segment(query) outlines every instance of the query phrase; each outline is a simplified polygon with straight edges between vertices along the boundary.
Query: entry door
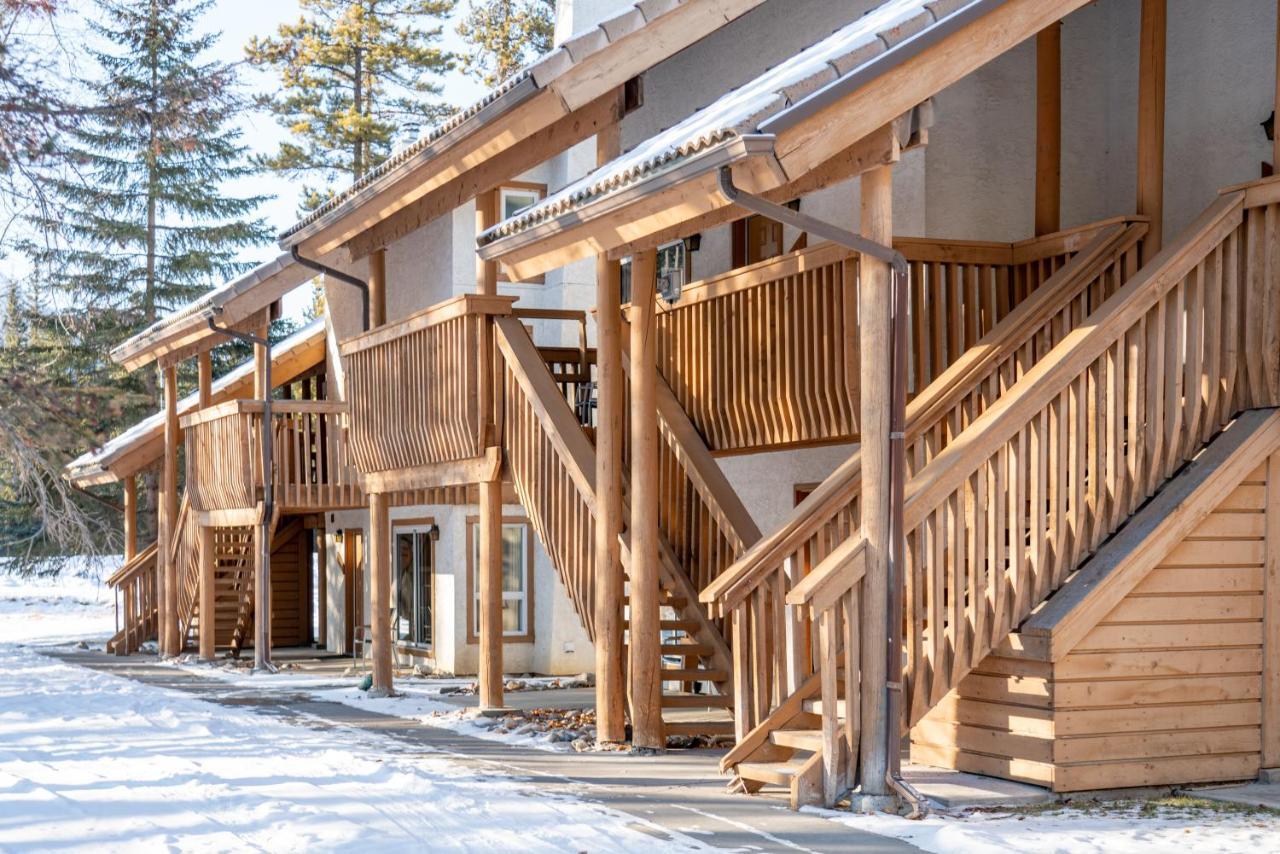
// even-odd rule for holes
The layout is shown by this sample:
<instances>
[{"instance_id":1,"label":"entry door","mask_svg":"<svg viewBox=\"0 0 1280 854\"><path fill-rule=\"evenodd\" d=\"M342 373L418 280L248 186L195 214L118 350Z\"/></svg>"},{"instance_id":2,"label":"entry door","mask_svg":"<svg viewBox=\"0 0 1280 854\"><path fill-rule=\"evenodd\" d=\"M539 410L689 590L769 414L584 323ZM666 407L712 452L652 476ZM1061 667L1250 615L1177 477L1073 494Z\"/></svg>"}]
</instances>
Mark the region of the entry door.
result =
<instances>
[{"instance_id":1,"label":"entry door","mask_svg":"<svg viewBox=\"0 0 1280 854\"><path fill-rule=\"evenodd\" d=\"M346 615L345 633L347 650L353 650L356 627L364 625L363 617L364 561L364 537L362 529L344 529L343 535L344 610Z\"/></svg>"}]
</instances>

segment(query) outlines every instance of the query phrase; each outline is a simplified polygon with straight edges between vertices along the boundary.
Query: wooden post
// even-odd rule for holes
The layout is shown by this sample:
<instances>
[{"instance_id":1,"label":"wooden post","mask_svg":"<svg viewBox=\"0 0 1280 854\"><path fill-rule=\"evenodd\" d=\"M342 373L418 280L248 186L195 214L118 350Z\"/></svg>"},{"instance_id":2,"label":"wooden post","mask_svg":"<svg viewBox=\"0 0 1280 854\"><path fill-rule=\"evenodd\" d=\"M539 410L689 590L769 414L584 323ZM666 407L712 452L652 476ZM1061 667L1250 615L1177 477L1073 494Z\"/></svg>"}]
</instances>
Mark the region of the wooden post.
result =
<instances>
[{"instance_id":1,"label":"wooden post","mask_svg":"<svg viewBox=\"0 0 1280 854\"><path fill-rule=\"evenodd\" d=\"M1036 44L1036 91L1037 97L1036 120L1036 163L1035 234L1039 236L1060 231L1061 183L1061 22L1057 22L1038 33Z\"/></svg>"},{"instance_id":2,"label":"wooden post","mask_svg":"<svg viewBox=\"0 0 1280 854\"><path fill-rule=\"evenodd\" d=\"M265 400L272 390L266 387L267 383L266 377L267 363L269 356L267 347L259 344L254 344L254 400ZM269 332L269 325L264 325L256 334L263 339L267 339Z\"/></svg>"},{"instance_id":3,"label":"wooden post","mask_svg":"<svg viewBox=\"0 0 1280 854\"><path fill-rule=\"evenodd\" d=\"M177 413L177 365L170 363L163 368L163 393L165 417L164 456L162 463L160 520L158 535L158 565L161 569L161 615L160 650L165 655L178 655L181 651L181 640L179 636L178 607L179 603L177 569L173 554L174 540L178 518L177 461L179 427Z\"/></svg>"},{"instance_id":4,"label":"wooden post","mask_svg":"<svg viewBox=\"0 0 1280 854\"><path fill-rule=\"evenodd\" d=\"M625 687L624 682L622 609L625 587L618 540L623 528L622 471L624 396L620 307L621 265L601 254L596 262L597 356L595 587L594 618L596 630L596 688L597 740L605 744L625 741ZM619 154L620 127L613 123L597 134L597 162L604 164Z\"/></svg>"},{"instance_id":5,"label":"wooden post","mask_svg":"<svg viewBox=\"0 0 1280 854\"><path fill-rule=\"evenodd\" d=\"M198 524L199 537L198 556L200 563L198 616L199 620L199 657L201 661L213 661L215 657L216 609L216 572L215 527Z\"/></svg>"},{"instance_id":6,"label":"wooden post","mask_svg":"<svg viewBox=\"0 0 1280 854\"><path fill-rule=\"evenodd\" d=\"M1158 252L1162 244L1164 159L1166 0L1141 0L1137 147L1137 214L1151 218L1147 234L1142 243L1142 258L1143 264Z\"/></svg>"},{"instance_id":7,"label":"wooden post","mask_svg":"<svg viewBox=\"0 0 1280 854\"><path fill-rule=\"evenodd\" d=\"M201 409L212 405L212 374L211 351L205 349L197 356L198 368L198 404Z\"/></svg>"},{"instance_id":8,"label":"wooden post","mask_svg":"<svg viewBox=\"0 0 1280 854\"><path fill-rule=\"evenodd\" d=\"M392 639L390 615L391 601L391 576L389 503L386 493L371 493L369 497L370 507L370 539L368 545L370 580L370 625L372 636L373 680L370 695L378 697L390 696L393 692L392 677ZM357 589L352 596L359 597L361 592Z\"/></svg>"},{"instance_id":9,"label":"wooden post","mask_svg":"<svg viewBox=\"0 0 1280 854\"><path fill-rule=\"evenodd\" d=\"M480 708L486 710L500 709L504 706L503 651L502 493L500 478L479 483L479 546L477 578L479 600L479 652L478 675ZM498 443L495 403L493 364L493 329L487 319L481 329L480 354L484 368L480 375L479 399L480 411L485 417L483 443L486 448ZM497 192L491 190L475 198L477 235L497 222ZM476 257L477 293L488 295L497 294L498 267L496 263Z\"/></svg>"},{"instance_id":10,"label":"wooden post","mask_svg":"<svg viewBox=\"0 0 1280 854\"><path fill-rule=\"evenodd\" d=\"M136 474L125 477L123 485L123 502L124 558L125 562L131 561L137 554L138 527L137 478Z\"/></svg>"},{"instance_id":11,"label":"wooden post","mask_svg":"<svg viewBox=\"0 0 1280 854\"><path fill-rule=\"evenodd\" d=\"M890 527L890 490L891 326L891 271L888 264L865 254L859 260L861 282L859 290L860 344L860 422L862 469L862 529L867 541L861 655L863 737L860 746L860 774L862 795L881 796L889 794L886 778L888 755L886 748L887 701L885 684L888 631L886 607ZM878 166L861 176L861 234L883 245L892 244L892 166Z\"/></svg>"},{"instance_id":12,"label":"wooden post","mask_svg":"<svg viewBox=\"0 0 1280 854\"><path fill-rule=\"evenodd\" d=\"M630 624L629 628L630 690L634 749L659 750L666 748L661 706L659 573L658 480L658 434L656 397L655 297L656 281L656 250L646 249L632 256L632 282L630 360L631 395L630 418L631 437L630 567Z\"/></svg>"},{"instance_id":13,"label":"wooden post","mask_svg":"<svg viewBox=\"0 0 1280 854\"><path fill-rule=\"evenodd\" d=\"M376 328L386 324L386 283L385 248L379 248L369 255L369 277L370 327Z\"/></svg>"}]
</instances>

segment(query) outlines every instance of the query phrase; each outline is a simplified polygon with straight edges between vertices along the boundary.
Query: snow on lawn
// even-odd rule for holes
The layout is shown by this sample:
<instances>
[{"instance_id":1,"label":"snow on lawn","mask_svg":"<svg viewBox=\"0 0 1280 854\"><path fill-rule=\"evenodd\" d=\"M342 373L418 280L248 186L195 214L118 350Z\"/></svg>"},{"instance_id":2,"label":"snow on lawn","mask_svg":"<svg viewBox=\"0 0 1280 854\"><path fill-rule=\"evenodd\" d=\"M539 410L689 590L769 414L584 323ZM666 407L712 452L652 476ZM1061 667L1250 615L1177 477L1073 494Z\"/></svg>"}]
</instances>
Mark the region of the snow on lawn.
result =
<instances>
[{"instance_id":1,"label":"snow on lawn","mask_svg":"<svg viewBox=\"0 0 1280 854\"><path fill-rule=\"evenodd\" d=\"M1084 805L1054 805L1004 812L973 811L951 815L931 815L916 823L890 815L863 816L842 812L806 808L857 830L899 838L926 851L942 854L1023 854L1027 852L1052 852L1056 854L1148 854L1152 852L1194 851L1198 854L1256 854L1275 851L1280 843L1280 817L1274 811L1262 811L1176 798L1163 802L1146 803L1131 801L1103 802Z\"/></svg>"},{"instance_id":2,"label":"snow on lawn","mask_svg":"<svg viewBox=\"0 0 1280 854\"><path fill-rule=\"evenodd\" d=\"M0 851L242 850L321 851L358 848L382 851L677 851L708 850L693 838L653 829L640 820L580 799L539 793L535 787L501 775L475 772L443 757L411 755L379 736L342 728L314 730L60 662L13 641L30 641L34 629L44 629L42 640L74 640L111 632L111 608L77 584L6 583L0 589L0 782Z\"/></svg>"},{"instance_id":3,"label":"snow on lawn","mask_svg":"<svg viewBox=\"0 0 1280 854\"><path fill-rule=\"evenodd\" d=\"M101 568L109 563L85 565L79 575L64 574L56 578L23 578L0 571L0 643L29 643L42 644L84 641L100 643L110 638L115 629L114 598L111 590L98 579L105 578Z\"/></svg>"}]
</instances>

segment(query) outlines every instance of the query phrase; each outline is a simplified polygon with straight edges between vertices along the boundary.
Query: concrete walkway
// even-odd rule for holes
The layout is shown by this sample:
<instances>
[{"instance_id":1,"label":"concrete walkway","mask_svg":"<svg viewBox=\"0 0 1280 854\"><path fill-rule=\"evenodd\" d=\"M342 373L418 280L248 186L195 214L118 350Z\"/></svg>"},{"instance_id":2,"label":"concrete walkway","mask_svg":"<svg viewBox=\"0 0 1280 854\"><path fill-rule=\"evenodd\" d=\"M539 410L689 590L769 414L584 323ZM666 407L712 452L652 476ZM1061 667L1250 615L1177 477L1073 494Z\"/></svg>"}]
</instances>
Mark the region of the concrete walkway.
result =
<instances>
[{"instance_id":1,"label":"concrete walkway","mask_svg":"<svg viewBox=\"0 0 1280 854\"><path fill-rule=\"evenodd\" d=\"M389 749L401 754L446 753L462 765L534 781L539 791L551 795L564 794L599 803L671 830L689 834L708 845L725 850L831 852L905 852L918 850L906 842L854 830L811 814L791 812L780 800L727 794L715 766L718 754L706 751L674 751L658 757L634 757L624 753L563 753L524 748L422 725L407 719L370 712L337 703L315 700L303 693L269 692L255 694L238 687L157 664L152 657L117 658L94 652L51 653L70 663L277 718L302 727L350 727L387 737Z\"/></svg>"}]
</instances>

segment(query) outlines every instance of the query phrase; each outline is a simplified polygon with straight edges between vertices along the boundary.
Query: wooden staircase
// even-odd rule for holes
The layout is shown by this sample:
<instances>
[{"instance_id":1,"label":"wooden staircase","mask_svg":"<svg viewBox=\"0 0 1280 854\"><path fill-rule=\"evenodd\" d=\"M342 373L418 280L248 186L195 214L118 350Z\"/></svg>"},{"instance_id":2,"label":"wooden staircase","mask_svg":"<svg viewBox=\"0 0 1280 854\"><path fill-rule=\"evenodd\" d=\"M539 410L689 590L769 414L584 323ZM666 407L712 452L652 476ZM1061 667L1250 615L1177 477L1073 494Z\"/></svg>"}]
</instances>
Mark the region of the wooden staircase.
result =
<instances>
[{"instance_id":1,"label":"wooden staircase","mask_svg":"<svg viewBox=\"0 0 1280 854\"><path fill-rule=\"evenodd\" d=\"M502 359L503 445L513 483L587 630L594 642L594 447L578 416L585 410L576 396L572 406L560 381L553 374L518 317L496 317L496 339ZM726 714L732 691L729 648L719 622L710 619L696 597L706 566L688 559L696 553L683 544L678 552L669 534L676 519L670 515L664 523L660 575L664 666L663 704L667 735L722 735L732 732L732 718ZM735 520L750 519L740 504L730 509L707 505L717 497L706 488L719 472L699 468L710 456L706 449L679 445L681 425L665 425L666 448L676 465L664 467L668 480L675 471L687 485L682 500L699 502L702 512L695 516L710 526L692 534L695 541L712 543L726 566L736 552L727 542L744 547L758 532L736 529ZM623 566L630 566L624 533ZM683 513L683 508L673 504L668 513ZM693 692L695 683L704 693Z\"/></svg>"}]
</instances>

